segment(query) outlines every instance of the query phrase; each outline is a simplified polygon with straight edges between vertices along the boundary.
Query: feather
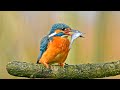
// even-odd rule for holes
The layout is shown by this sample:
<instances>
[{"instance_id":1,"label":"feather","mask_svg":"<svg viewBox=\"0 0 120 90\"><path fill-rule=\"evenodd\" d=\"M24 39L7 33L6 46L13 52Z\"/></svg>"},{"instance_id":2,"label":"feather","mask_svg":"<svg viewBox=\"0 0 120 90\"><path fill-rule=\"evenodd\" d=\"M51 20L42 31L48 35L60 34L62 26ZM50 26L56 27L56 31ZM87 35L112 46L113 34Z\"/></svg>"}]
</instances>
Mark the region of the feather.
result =
<instances>
[{"instance_id":1,"label":"feather","mask_svg":"<svg viewBox=\"0 0 120 90\"><path fill-rule=\"evenodd\" d=\"M37 59L37 64L43 54L46 50L49 42L51 42L49 41L53 39L52 38L48 38L48 34L47 36L43 37L40 43L40 52Z\"/></svg>"}]
</instances>

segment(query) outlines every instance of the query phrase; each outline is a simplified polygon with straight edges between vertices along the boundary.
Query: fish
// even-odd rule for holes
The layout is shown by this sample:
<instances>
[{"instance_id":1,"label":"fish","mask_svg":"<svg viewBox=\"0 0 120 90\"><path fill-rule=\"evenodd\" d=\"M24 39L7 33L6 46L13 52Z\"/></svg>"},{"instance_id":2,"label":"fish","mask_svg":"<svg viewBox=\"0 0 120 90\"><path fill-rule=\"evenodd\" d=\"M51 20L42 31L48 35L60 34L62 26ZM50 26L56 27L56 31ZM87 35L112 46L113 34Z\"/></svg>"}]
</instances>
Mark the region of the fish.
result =
<instances>
[{"instance_id":1,"label":"fish","mask_svg":"<svg viewBox=\"0 0 120 90\"><path fill-rule=\"evenodd\" d=\"M79 37L85 38L83 36L83 34L86 34L81 32L77 30L71 30L74 32L71 37L70 46L69 44L69 48L70 50L75 39L77 39Z\"/></svg>"}]
</instances>

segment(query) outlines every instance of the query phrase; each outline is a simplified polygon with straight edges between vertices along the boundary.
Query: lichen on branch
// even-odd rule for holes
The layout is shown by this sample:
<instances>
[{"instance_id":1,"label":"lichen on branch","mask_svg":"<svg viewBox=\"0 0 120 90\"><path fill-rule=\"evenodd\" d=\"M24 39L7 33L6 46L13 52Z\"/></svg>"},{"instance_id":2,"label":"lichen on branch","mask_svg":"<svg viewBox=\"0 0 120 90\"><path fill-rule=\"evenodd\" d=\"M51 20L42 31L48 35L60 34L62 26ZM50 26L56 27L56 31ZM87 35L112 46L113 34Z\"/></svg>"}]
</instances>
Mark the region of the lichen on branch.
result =
<instances>
[{"instance_id":1,"label":"lichen on branch","mask_svg":"<svg viewBox=\"0 0 120 90\"><path fill-rule=\"evenodd\" d=\"M49 69L45 68L42 64L38 64L25 62L15 61L11 61L13 62L9 62L6 66L6 69L9 74L15 76L21 77L36 78L46 78L63 79L84 79L101 78L105 77L114 76L120 74L120 61L113 62L101 63L84 64L74 65L65 65L64 68L57 65L51 65L51 69Z\"/></svg>"}]
</instances>

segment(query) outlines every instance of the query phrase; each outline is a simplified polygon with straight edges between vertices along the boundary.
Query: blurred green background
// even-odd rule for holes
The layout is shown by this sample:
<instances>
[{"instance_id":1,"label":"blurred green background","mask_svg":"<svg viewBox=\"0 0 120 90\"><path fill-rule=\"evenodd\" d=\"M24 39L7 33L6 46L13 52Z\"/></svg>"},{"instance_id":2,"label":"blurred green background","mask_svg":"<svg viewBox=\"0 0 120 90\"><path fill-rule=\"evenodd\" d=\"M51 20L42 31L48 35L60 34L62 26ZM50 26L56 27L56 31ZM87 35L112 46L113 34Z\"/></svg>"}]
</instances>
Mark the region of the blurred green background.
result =
<instances>
[{"instance_id":1,"label":"blurred green background","mask_svg":"<svg viewBox=\"0 0 120 90\"><path fill-rule=\"evenodd\" d=\"M6 65L8 62L16 60L21 61L27 62L36 63L36 60L39 53L39 44L42 37L47 34L53 24L58 23L64 23L70 26L71 28L79 30L82 32L86 33L84 38L79 38L74 41L72 49L71 49L67 58L66 63L71 64L95 63L98 63L107 62L120 60L120 31L120 12L118 11L0 11L0 79L25 79L22 77L17 77L9 75L6 70ZM108 77L111 78L120 78L120 75L119 75L112 77Z\"/></svg>"}]
</instances>

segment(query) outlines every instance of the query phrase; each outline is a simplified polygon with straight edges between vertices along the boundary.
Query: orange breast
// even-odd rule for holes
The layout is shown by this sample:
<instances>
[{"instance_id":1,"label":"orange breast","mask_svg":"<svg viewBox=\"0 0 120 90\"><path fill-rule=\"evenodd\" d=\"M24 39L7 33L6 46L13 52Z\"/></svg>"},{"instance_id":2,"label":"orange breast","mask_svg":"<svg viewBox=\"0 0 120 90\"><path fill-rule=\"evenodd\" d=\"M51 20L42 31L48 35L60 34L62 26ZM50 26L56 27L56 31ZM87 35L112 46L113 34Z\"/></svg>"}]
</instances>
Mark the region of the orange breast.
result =
<instances>
[{"instance_id":1,"label":"orange breast","mask_svg":"<svg viewBox=\"0 0 120 90\"><path fill-rule=\"evenodd\" d=\"M69 50L69 45L70 43L68 39L66 38L58 37L54 37L52 41L48 44L47 50L44 52L43 56L42 56L40 61L42 62L51 63L63 63L67 57Z\"/></svg>"},{"instance_id":2,"label":"orange breast","mask_svg":"<svg viewBox=\"0 0 120 90\"><path fill-rule=\"evenodd\" d=\"M63 51L69 49L69 45L70 43L68 39L66 38L58 37L54 37L52 42L49 43L48 48L55 48L53 47L61 49L61 51Z\"/></svg>"}]
</instances>

